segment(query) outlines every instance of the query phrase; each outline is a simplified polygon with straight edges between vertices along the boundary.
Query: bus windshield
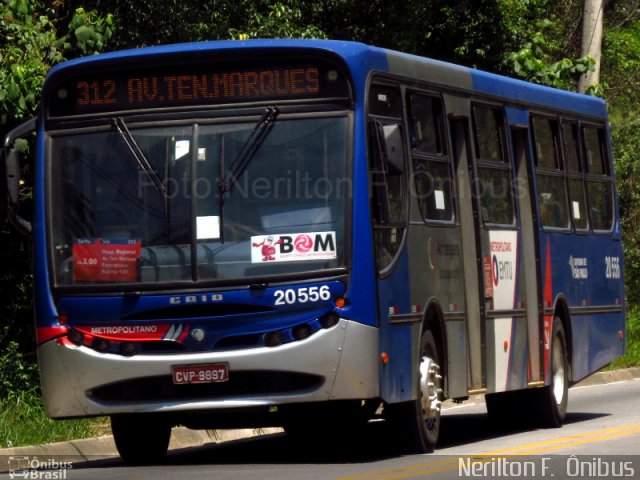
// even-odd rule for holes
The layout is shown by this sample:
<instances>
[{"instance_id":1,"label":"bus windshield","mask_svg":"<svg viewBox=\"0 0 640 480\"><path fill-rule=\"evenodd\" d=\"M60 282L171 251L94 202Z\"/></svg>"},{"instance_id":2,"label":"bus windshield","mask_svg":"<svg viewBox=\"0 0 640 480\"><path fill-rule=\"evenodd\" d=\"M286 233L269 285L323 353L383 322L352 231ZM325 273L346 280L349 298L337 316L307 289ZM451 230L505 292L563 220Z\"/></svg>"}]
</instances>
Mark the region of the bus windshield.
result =
<instances>
[{"instance_id":1,"label":"bus windshield","mask_svg":"<svg viewBox=\"0 0 640 480\"><path fill-rule=\"evenodd\" d=\"M336 113L312 117L308 115L280 115L258 142L243 168L230 178L229 169L246 148L261 118L251 117L224 122L140 125L120 119L102 130L62 132L50 135L51 209L55 280L58 286L116 283L168 283L186 281L240 280L302 273L345 266L345 214L351 190L347 175L349 116Z\"/></svg>"}]
</instances>

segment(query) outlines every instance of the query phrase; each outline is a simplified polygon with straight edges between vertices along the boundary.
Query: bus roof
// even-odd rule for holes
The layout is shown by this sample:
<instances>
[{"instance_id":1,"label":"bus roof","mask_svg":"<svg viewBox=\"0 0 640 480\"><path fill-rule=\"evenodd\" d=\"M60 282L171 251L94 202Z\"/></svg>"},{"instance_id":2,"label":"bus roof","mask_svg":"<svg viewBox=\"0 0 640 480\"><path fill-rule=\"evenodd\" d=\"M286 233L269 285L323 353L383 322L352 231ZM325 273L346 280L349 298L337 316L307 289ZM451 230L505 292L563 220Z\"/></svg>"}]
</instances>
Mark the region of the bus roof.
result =
<instances>
[{"instance_id":1,"label":"bus roof","mask_svg":"<svg viewBox=\"0 0 640 480\"><path fill-rule=\"evenodd\" d=\"M289 39L257 39L253 40L233 40L198 42L147 47L113 52L70 60L55 66L48 74L47 82L69 70L76 71L102 63L107 64L127 62L134 65L143 58L164 57L189 53L197 55L217 51L229 51L242 49L257 50L280 48L291 50L314 50L332 52L348 64L355 83L360 86L364 86L371 72L388 73L426 82L435 86L462 90L503 100L512 105L524 104L581 114L600 119L606 119L607 111L605 102L599 98L544 86L463 66L419 56L371 46L356 42L333 40Z\"/></svg>"}]
</instances>

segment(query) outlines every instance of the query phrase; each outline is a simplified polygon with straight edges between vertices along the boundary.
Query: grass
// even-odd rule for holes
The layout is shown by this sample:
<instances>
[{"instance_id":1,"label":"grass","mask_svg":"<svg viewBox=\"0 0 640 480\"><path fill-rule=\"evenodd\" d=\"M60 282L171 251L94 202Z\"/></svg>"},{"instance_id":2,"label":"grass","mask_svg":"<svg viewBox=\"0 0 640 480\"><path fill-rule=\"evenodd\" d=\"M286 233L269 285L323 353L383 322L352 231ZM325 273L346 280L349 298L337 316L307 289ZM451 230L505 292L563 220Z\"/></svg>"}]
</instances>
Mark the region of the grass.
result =
<instances>
[{"instance_id":1,"label":"grass","mask_svg":"<svg viewBox=\"0 0 640 480\"><path fill-rule=\"evenodd\" d=\"M627 352L621 357L613 362L607 369L610 370L635 366L640 366L640 306L634 305L636 306L630 306L627 317L627 330L626 334L627 340Z\"/></svg>"},{"instance_id":2,"label":"grass","mask_svg":"<svg viewBox=\"0 0 640 480\"><path fill-rule=\"evenodd\" d=\"M53 420L47 417L41 397L34 391L26 391L10 397L0 400L0 448L6 448L30 445L35 445L54 442L93 437L109 433L108 423L104 418L68 420Z\"/></svg>"}]
</instances>

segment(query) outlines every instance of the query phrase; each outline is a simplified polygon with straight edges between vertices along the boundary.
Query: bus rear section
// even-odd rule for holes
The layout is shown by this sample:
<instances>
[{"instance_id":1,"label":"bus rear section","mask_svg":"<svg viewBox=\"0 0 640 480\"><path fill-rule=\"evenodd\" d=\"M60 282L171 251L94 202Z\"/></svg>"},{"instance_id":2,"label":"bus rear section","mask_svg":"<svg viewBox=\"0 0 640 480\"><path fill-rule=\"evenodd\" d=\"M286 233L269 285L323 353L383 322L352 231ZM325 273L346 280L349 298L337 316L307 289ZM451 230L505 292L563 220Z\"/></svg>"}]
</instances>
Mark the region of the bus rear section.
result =
<instances>
[{"instance_id":1,"label":"bus rear section","mask_svg":"<svg viewBox=\"0 0 640 480\"><path fill-rule=\"evenodd\" d=\"M512 425L526 417L534 425L559 427L565 419L569 386L623 355L626 345L621 236L613 173L606 106L602 100L396 52L387 52L388 70L372 73L367 94L367 119L372 221L376 256L378 308L380 317L381 397L401 438L415 451L428 451L436 445L440 426L440 399L466 400L470 395L485 394L489 415L498 422Z\"/></svg>"}]
</instances>

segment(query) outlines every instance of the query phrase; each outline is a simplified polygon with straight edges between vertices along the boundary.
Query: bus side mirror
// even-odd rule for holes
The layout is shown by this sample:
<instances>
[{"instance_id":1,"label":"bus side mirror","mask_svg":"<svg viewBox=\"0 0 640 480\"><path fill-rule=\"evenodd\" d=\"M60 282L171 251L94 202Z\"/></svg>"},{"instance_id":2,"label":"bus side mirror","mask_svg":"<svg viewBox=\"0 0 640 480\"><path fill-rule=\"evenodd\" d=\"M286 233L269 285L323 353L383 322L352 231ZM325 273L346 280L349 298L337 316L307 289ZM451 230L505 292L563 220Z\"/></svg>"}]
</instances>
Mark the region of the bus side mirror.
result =
<instances>
[{"instance_id":1,"label":"bus side mirror","mask_svg":"<svg viewBox=\"0 0 640 480\"><path fill-rule=\"evenodd\" d=\"M6 216L10 223L22 234L30 234L32 230L32 226L30 222L19 216L17 212L20 201L19 195L20 185L20 152L15 148L10 147L16 139L21 138L35 131L37 119L33 118L17 127L8 133L4 140L4 146L0 160L0 172L2 185L2 198L1 205L6 207Z\"/></svg>"},{"instance_id":2,"label":"bus side mirror","mask_svg":"<svg viewBox=\"0 0 640 480\"><path fill-rule=\"evenodd\" d=\"M3 173L2 205L6 208L6 216L10 223L22 234L27 235L31 233L32 229L31 223L18 215L17 211L19 203L20 171L20 152L13 148L9 149L5 148L3 151L2 160L4 165L0 165L1 170Z\"/></svg>"}]
</instances>

